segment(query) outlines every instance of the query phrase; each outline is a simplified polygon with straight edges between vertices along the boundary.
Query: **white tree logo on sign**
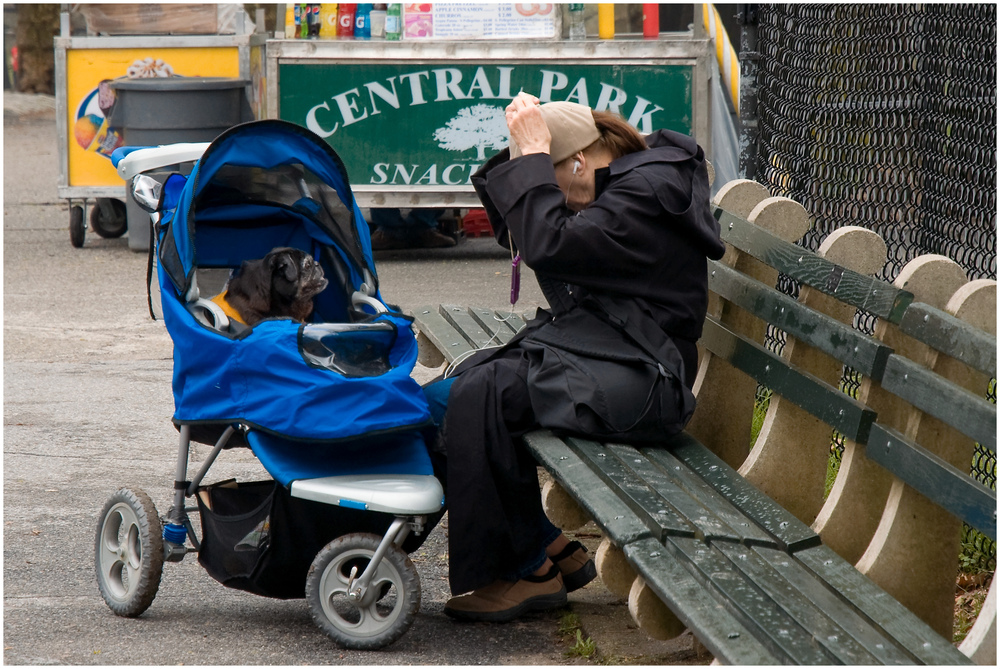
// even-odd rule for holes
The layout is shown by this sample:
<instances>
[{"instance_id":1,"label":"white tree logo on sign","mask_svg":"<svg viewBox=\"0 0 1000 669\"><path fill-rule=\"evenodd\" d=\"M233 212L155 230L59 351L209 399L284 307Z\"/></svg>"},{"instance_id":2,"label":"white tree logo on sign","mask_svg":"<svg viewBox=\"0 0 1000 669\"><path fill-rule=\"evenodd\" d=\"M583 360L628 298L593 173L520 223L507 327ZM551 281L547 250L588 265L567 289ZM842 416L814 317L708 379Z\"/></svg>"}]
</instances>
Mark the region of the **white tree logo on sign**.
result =
<instances>
[{"instance_id":1,"label":"white tree logo on sign","mask_svg":"<svg viewBox=\"0 0 1000 669\"><path fill-rule=\"evenodd\" d=\"M453 151L464 151L475 148L477 152L477 160L485 160L487 148L498 151L506 147L508 142L508 133L504 109L486 104L478 104L463 109L443 127L436 130L433 136L440 148Z\"/></svg>"}]
</instances>

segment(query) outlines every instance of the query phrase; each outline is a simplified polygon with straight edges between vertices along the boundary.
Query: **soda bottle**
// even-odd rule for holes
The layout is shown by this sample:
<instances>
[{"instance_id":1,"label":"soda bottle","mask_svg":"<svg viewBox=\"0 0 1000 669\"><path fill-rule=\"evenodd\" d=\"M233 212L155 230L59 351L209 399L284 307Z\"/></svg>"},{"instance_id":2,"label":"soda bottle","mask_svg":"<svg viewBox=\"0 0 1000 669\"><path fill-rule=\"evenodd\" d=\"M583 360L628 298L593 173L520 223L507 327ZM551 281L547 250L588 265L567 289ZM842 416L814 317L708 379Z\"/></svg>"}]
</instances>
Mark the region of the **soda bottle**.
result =
<instances>
[{"instance_id":1,"label":"soda bottle","mask_svg":"<svg viewBox=\"0 0 1000 669\"><path fill-rule=\"evenodd\" d=\"M599 34L600 39L614 39L615 33L615 5L612 3L598 3L598 12Z\"/></svg>"},{"instance_id":2,"label":"soda bottle","mask_svg":"<svg viewBox=\"0 0 1000 669\"><path fill-rule=\"evenodd\" d=\"M569 40L583 40L587 38L584 17L584 3L572 3L568 5L569 17Z\"/></svg>"},{"instance_id":3,"label":"soda bottle","mask_svg":"<svg viewBox=\"0 0 1000 669\"><path fill-rule=\"evenodd\" d=\"M401 40L403 29L402 7L401 3L387 3L385 30L385 40L396 41Z\"/></svg>"},{"instance_id":4,"label":"soda bottle","mask_svg":"<svg viewBox=\"0 0 1000 669\"><path fill-rule=\"evenodd\" d=\"M341 39L353 39L354 35L356 8L356 3L338 3L338 23L337 36Z\"/></svg>"},{"instance_id":5,"label":"soda bottle","mask_svg":"<svg viewBox=\"0 0 1000 669\"><path fill-rule=\"evenodd\" d=\"M337 35L337 17L338 7L336 3L325 3L320 5L320 28L319 37L322 39L336 39Z\"/></svg>"},{"instance_id":6,"label":"soda bottle","mask_svg":"<svg viewBox=\"0 0 1000 669\"><path fill-rule=\"evenodd\" d=\"M309 38L309 28L310 4L300 4L300 29L298 34L298 38L305 39Z\"/></svg>"},{"instance_id":7,"label":"soda bottle","mask_svg":"<svg viewBox=\"0 0 1000 669\"><path fill-rule=\"evenodd\" d=\"M294 6L294 30L289 36L293 38L299 38L301 34L303 22L302 10L304 5L297 3Z\"/></svg>"},{"instance_id":8,"label":"soda bottle","mask_svg":"<svg viewBox=\"0 0 1000 669\"><path fill-rule=\"evenodd\" d=\"M284 26L284 34L286 38L294 37L294 29L296 24L295 15L295 11L298 6L297 4L288 3L286 6L286 10Z\"/></svg>"},{"instance_id":9,"label":"soda bottle","mask_svg":"<svg viewBox=\"0 0 1000 669\"><path fill-rule=\"evenodd\" d=\"M357 3L354 34L355 39L370 39L371 35L370 28L370 15L372 3Z\"/></svg>"},{"instance_id":10,"label":"soda bottle","mask_svg":"<svg viewBox=\"0 0 1000 669\"><path fill-rule=\"evenodd\" d=\"M657 39L659 36L659 5L651 3L643 3L643 37L646 39Z\"/></svg>"},{"instance_id":11,"label":"soda bottle","mask_svg":"<svg viewBox=\"0 0 1000 669\"><path fill-rule=\"evenodd\" d=\"M309 14L308 37L311 39L315 39L319 38L321 25L320 8L320 4L309 4Z\"/></svg>"},{"instance_id":12,"label":"soda bottle","mask_svg":"<svg viewBox=\"0 0 1000 669\"><path fill-rule=\"evenodd\" d=\"M385 39L386 13L386 4L382 3L374 3L370 15L370 31L372 39Z\"/></svg>"}]
</instances>

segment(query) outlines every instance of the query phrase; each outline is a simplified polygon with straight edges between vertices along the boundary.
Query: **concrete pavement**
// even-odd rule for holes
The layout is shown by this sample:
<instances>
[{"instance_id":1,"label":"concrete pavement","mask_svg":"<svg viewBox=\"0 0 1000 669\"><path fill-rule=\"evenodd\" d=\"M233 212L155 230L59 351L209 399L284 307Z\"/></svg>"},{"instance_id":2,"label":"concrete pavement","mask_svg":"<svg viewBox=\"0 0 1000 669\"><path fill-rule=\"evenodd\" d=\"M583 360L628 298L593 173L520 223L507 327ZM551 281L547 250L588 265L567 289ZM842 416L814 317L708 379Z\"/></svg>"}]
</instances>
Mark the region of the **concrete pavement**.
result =
<instances>
[{"instance_id":1,"label":"concrete pavement","mask_svg":"<svg viewBox=\"0 0 1000 669\"><path fill-rule=\"evenodd\" d=\"M312 624L304 600L276 601L230 590L212 581L191 555L179 564L166 564L157 599L140 619L114 617L98 594L93 567L94 532L102 503L120 486L141 488L151 495L161 514L168 508L178 436L171 424L171 343L161 323L148 319L144 283L147 257L129 250L126 238L107 240L90 233L82 250L69 245L67 203L57 197L58 154L53 97L4 93L4 465L3 469L4 663L10 664L128 665L223 664L559 665L597 662L683 664L698 662L688 636L672 642L652 642L631 623L626 607L597 582L571 595L568 610L531 616L507 625L455 623L441 613L447 597L447 523L442 523L412 557L420 574L424 597L414 626L400 641L383 651L364 653L341 650ZM405 308L456 301L503 307L509 290L509 260L488 239L466 240L453 249L394 252L377 257L383 296ZM255 480L266 476L256 459L239 449L227 452L209 477ZM558 632L568 613L577 614L584 637L593 637L597 651L588 659L565 655L574 641ZM541 294L528 272L518 309L542 304ZM592 527L581 532L580 539L596 549L597 535ZM197 445L192 460L199 461L210 449ZM418 369L418 379L431 378L438 370Z\"/></svg>"}]
</instances>

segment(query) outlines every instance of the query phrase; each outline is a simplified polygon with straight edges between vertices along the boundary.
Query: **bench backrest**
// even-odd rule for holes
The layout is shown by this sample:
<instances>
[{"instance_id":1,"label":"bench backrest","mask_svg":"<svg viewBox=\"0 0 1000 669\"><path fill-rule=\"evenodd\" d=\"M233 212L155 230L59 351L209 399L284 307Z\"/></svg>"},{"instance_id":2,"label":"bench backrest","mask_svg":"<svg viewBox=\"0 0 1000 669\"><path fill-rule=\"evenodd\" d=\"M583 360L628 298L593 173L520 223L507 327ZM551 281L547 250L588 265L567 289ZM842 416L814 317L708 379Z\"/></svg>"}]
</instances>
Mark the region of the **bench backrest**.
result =
<instances>
[{"instance_id":1,"label":"bench backrest","mask_svg":"<svg viewBox=\"0 0 1000 669\"><path fill-rule=\"evenodd\" d=\"M969 475L975 447L996 453L996 406L985 398L990 380L996 376L996 281L969 281L957 263L941 256L921 256L908 263L892 284L872 277L885 264L886 246L876 233L851 226L831 233L816 254L794 244L811 226L806 210L788 198L772 197L757 183L740 180L724 185L712 203L728 248L725 257L709 266L712 297L702 340L699 372L695 388L699 406L687 430L776 501L819 532L823 541L944 636L951 636L961 523L966 522L991 539L996 539L996 493ZM837 477L828 496L824 496L834 429L843 438L844 448ZM759 385L772 392L759 434L751 449L751 425ZM788 336L780 355L764 345L768 325ZM774 288L781 273L802 285L797 300ZM877 318L874 334L868 335L853 326L860 312ZM863 378L853 395L842 390L845 366Z\"/></svg>"}]
</instances>

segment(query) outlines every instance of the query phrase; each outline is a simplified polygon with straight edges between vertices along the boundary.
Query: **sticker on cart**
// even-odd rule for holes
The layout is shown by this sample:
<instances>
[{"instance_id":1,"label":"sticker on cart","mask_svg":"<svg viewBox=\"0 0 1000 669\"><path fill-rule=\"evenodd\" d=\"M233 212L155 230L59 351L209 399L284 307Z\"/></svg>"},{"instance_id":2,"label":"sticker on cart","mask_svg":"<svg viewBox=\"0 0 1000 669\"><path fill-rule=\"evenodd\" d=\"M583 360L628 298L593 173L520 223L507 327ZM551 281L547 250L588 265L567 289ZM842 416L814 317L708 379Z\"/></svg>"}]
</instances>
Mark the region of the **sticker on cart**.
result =
<instances>
[{"instance_id":1,"label":"sticker on cart","mask_svg":"<svg viewBox=\"0 0 1000 669\"><path fill-rule=\"evenodd\" d=\"M427 38L435 37L433 27L434 23L432 11L432 4L428 3L404 4L404 39Z\"/></svg>"},{"instance_id":2,"label":"sticker on cart","mask_svg":"<svg viewBox=\"0 0 1000 669\"><path fill-rule=\"evenodd\" d=\"M110 80L104 80L82 101L77 110L73 133L77 144L87 151L92 151L109 158L114 150L123 145L124 141L120 132L109 125L110 116L114 106L115 96L114 92L110 87Z\"/></svg>"},{"instance_id":3,"label":"sticker on cart","mask_svg":"<svg viewBox=\"0 0 1000 669\"><path fill-rule=\"evenodd\" d=\"M121 186L122 180L108 158L114 149L123 144L125 131L111 125L116 97L111 83L125 79L151 79L175 76L234 77L239 75L239 48L226 46L222 47L84 48L67 50L66 57L65 91L67 132L63 139L68 169L68 185L74 187L92 187Z\"/></svg>"},{"instance_id":4,"label":"sticker on cart","mask_svg":"<svg viewBox=\"0 0 1000 669\"><path fill-rule=\"evenodd\" d=\"M551 3L487 3L450 2L442 3L404 4L405 39L430 38L448 40L479 39L556 39L556 16L555 5Z\"/></svg>"},{"instance_id":5,"label":"sticker on cart","mask_svg":"<svg viewBox=\"0 0 1000 669\"><path fill-rule=\"evenodd\" d=\"M92 151L109 158L114 150L123 145L124 141L122 134L119 130L110 126L110 121L116 100L116 94L111 85L112 80L106 78L82 100L77 110L73 133L78 144L87 151ZM124 79L164 78L174 76L173 68L161 59L149 57L134 60L128 68Z\"/></svg>"}]
</instances>

